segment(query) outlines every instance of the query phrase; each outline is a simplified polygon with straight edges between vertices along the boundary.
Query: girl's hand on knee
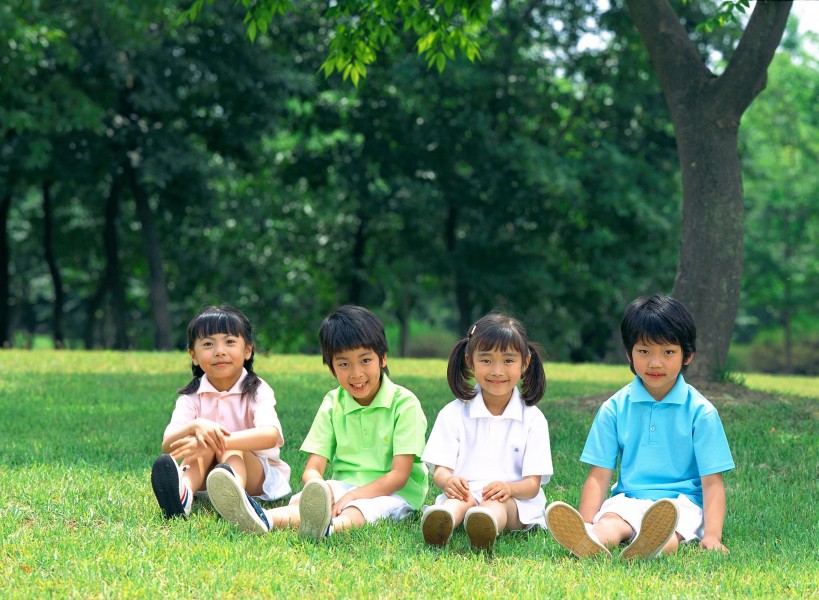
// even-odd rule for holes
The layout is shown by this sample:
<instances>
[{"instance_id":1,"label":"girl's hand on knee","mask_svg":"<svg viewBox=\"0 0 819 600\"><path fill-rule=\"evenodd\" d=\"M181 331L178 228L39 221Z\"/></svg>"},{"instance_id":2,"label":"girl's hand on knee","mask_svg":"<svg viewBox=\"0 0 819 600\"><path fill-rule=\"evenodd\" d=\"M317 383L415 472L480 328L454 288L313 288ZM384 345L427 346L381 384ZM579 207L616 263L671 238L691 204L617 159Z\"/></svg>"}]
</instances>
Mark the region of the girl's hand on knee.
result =
<instances>
[{"instance_id":1,"label":"girl's hand on knee","mask_svg":"<svg viewBox=\"0 0 819 600\"><path fill-rule=\"evenodd\" d=\"M192 435L181 439L171 444L171 456L176 460L182 459L182 464L189 464L198 458L204 458L214 453L206 446L198 441L196 437Z\"/></svg>"},{"instance_id":2,"label":"girl's hand on knee","mask_svg":"<svg viewBox=\"0 0 819 600\"><path fill-rule=\"evenodd\" d=\"M507 482L496 481L488 484L483 488L482 492L483 500L487 500L503 502L512 497L511 488Z\"/></svg>"},{"instance_id":3,"label":"girl's hand on knee","mask_svg":"<svg viewBox=\"0 0 819 600\"><path fill-rule=\"evenodd\" d=\"M460 500L466 502L468 501L470 491L467 481L463 478L452 474L447 480L443 491L448 498Z\"/></svg>"}]
</instances>

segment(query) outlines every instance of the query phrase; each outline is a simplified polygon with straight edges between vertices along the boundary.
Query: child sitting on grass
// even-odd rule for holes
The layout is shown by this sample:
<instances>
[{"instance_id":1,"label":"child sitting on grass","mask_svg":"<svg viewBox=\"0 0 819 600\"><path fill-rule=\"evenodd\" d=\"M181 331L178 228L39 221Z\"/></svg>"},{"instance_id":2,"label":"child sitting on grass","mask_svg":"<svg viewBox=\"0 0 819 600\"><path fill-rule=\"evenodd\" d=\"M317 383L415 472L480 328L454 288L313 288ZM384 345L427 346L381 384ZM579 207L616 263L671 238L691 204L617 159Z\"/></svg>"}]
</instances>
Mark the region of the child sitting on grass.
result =
<instances>
[{"instance_id":1,"label":"child sitting on grass","mask_svg":"<svg viewBox=\"0 0 819 600\"><path fill-rule=\"evenodd\" d=\"M492 313L476 322L467 337L458 342L452 350L447 370L449 385L456 398L439 412L422 458L433 468L433 481L443 491L423 514L421 526L425 542L437 546L445 546L456 527L463 522L471 546L476 549L491 549L499 532L544 526L545 496L541 486L548 482L553 473L547 420L535 404L541 399L545 388L545 376L540 349L530 342L521 323L505 315Z\"/></svg>"},{"instance_id":2,"label":"child sitting on grass","mask_svg":"<svg viewBox=\"0 0 819 600\"><path fill-rule=\"evenodd\" d=\"M638 298L628 306L621 324L621 333L630 367L636 378L601 406L593 422L580 461L592 465L581 492L579 512L563 502L551 503L546 512L547 525L556 541L578 557L611 556L607 547L631 540L630 545L619 554L620 559L648 558L676 552L679 543L700 540L703 548L729 552L721 542L726 506L722 473L735 468L720 419L714 406L684 380L682 375L694 356L696 333L694 320L685 307L673 298L656 295ZM619 477L610 499L604 499L619 458Z\"/></svg>"},{"instance_id":3,"label":"child sitting on grass","mask_svg":"<svg viewBox=\"0 0 819 600\"><path fill-rule=\"evenodd\" d=\"M282 429L276 413L274 391L253 371L254 345L251 324L244 314L231 306L207 307L191 320L187 332L187 343L192 362L193 379L182 389L162 442L163 453L154 462L151 475L152 488L165 518L190 515L194 493L201 489L206 476L214 470L229 472L241 490L265 500L274 500L290 494L290 468L279 456L279 450L283 444Z\"/></svg>"},{"instance_id":4,"label":"child sitting on grass","mask_svg":"<svg viewBox=\"0 0 819 600\"><path fill-rule=\"evenodd\" d=\"M419 509L428 491L427 471L420 459L424 446L426 419L418 399L409 391L393 383L388 376L386 339L383 326L375 315L362 307L347 305L338 309L324 320L318 332L323 360L340 385L325 396L301 449L309 454L302 478L303 490L292 498L288 506L263 510L247 495L228 473L213 471L208 482L211 501L219 513L245 531L263 533L275 528L297 527L301 536L314 540L384 518L399 520ZM324 477L328 464L332 465L332 479L325 481Z\"/></svg>"}]
</instances>

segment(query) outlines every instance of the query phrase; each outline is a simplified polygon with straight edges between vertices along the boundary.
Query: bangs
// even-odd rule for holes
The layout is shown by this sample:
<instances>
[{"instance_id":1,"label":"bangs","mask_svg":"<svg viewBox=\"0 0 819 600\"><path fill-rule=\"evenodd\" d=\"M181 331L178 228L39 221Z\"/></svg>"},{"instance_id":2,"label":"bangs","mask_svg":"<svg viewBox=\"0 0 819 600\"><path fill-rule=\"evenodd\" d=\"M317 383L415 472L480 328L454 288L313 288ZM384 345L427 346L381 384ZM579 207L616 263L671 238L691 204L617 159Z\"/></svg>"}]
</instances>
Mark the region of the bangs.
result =
<instances>
[{"instance_id":1,"label":"bangs","mask_svg":"<svg viewBox=\"0 0 819 600\"><path fill-rule=\"evenodd\" d=\"M203 313L197 316L191 323L188 330L188 345L192 348L197 339L208 337L219 334L237 336L245 338L244 327L241 318L235 314L220 310L211 310ZM252 340L245 340L249 342Z\"/></svg>"},{"instance_id":2,"label":"bangs","mask_svg":"<svg viewBox=\"0 0 819 600\"><path fill-rule=\"evenodd\" d=\"M486 352L496 350L503 352L511 350L518 352L522 357L526 357L529 353L527 340L514 328L510 326L496 325L485 328L473 335L469 342L470 353L477 352Z\"/></svg>"}]
</instances>

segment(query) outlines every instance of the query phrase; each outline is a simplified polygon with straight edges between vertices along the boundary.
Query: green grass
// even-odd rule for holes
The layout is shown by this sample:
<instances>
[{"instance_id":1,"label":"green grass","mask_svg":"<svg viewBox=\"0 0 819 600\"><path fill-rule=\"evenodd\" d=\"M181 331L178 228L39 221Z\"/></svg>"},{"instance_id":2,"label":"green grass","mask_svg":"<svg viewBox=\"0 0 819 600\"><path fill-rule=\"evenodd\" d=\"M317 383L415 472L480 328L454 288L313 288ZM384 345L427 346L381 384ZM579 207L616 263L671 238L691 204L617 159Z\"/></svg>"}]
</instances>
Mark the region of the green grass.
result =
<instances>
[{"instance_id":1,"label":"green grass","mask_svg":"<svg viewBox=\"0 0 819 600\"><path fill-rule=\"evenodd\" d=\"M417 516L398 524L381 523L313 545L286 531L263 536L243 535L218 517L206 502L198 502L189 521L164 522L149 487L149 473L175 400L174 390L185 383L189 363L185 354L41 351L0 351L0 413L3 418L0 469L0 597L232 597L319 594L323 597L584 597L817 597L818 492L817 487L817 379L746 375L746 386L774 392L772 400L735 393L717 400L738 468L726 477L728 504L724 541L732 552L726 557L688 546L675 555L640 564L621 564L616 561L582 562L571 558L542 531L501 536L492 555L472 553L461 530L444 551L424 546ZM548 364L548 395L539 405L549 419L556 474L546 487L547 499L577 503L586 468L577 461L598 402L578 399L612 392L632 377L625 366ZM286 441L282 456L292 465L294 489L306 459L297 451L323 395L335 382L316 356L259 356L258 371L275 389ZM430 427L438 410L452 398L445 382L444 360L390 360L393 380L415 391L425 407Z\"/></svg>"}]
</instances>

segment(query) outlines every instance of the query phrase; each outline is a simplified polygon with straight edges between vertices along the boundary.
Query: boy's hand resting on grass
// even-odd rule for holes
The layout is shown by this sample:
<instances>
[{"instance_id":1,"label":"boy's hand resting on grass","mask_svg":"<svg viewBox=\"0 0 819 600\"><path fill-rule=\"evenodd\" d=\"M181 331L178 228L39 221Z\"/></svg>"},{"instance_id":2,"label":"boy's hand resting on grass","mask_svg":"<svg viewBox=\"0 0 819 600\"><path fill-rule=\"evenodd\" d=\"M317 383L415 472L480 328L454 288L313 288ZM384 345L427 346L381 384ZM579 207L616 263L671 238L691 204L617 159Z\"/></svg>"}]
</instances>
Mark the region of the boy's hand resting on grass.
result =
<instances>
[{"instance_id":1,"label":"boy's hand resting on grass","mask_svg":"<svg viewBox=\"0 0 819 600\"><path fill-rule=\"evenodd\" d=\"M725 554L729 554L730 552L716 537L712 536L704 535L700 543L700 544L703 549L711 550L720 551Z\"/></svg>"}]
</instances>

